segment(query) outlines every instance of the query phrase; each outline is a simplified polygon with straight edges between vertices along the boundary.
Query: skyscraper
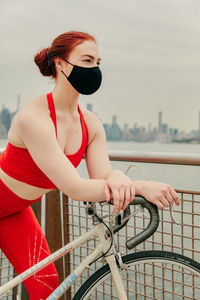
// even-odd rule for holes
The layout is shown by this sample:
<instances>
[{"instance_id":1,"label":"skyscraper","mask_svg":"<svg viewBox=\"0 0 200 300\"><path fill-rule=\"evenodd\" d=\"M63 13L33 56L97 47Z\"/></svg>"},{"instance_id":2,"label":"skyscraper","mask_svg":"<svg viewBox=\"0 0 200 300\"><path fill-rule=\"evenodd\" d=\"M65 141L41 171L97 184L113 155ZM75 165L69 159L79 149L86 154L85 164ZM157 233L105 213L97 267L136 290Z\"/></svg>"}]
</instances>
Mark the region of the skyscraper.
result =
<instances>
[{"instance_id":1,"label":"skyscraper","mask_svg":"<svg viewBox=\"0 0 200 300\"><path fill-rule=\"evenodd\" d=\"M161 133L162 125L162 114L161 110L158 114L158 132Z\"/></svg>"},{"instance_id":2,"label":"skyscraper","mask_svg":"<svg viewBox=\"0 0 200 300\"><path fill-rule=\"evenodd\" d=\"M91 103L87 103L87 107L86 105L87 110L91 111L92 113L93 109L93 105Z\"/></svg>"},{"instance_id":3,"label":"skyscraper","mask_svg":"<svg viewBox=\"0 0 200 300\"><path fill-rule=\"evenodd\" d=\"M113 125L117 124L117 117L118 116L114 115L112 117L112 123Z\"/></svg>"}]
</instances>

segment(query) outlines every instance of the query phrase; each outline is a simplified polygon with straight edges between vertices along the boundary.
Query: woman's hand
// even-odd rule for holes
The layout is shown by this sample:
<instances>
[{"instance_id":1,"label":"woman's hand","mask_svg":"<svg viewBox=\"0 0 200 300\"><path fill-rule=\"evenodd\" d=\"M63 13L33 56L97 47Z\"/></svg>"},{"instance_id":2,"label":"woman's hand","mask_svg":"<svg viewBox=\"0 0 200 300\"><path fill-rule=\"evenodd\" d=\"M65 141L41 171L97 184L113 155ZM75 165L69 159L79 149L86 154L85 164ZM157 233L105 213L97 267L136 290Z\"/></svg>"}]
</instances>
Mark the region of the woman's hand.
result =
<instances>
[{"instance_id":1,"label":"woman's hand","mask_svg":"<svg viewBox=\"0 0 200 300\"><path fill-rule=\"evenodd\" d=\"M162 209L169 206L174 202L178 205L180 204L180 200L178 195L175 191L170 185L158 182L146 181L134 181L135 191L136 191L136 195L140 195L147 199L150 202L154 203L158 208Z\"/></svg>"},{"instance_id":2,"label":"woman's hand","mask_svg":"<svg viewBox=\"0 0 200 300\"><path fill-rule=\"evenodd\" d=\"M114 197L114 212L118 213L126 208L129 204L129 203L133 201L136 195L141 195L149 201L159 207L157 208L163 209L170 206L174 201L178 205L180 204L180 200L178 195L175 191L170 185L158 182L146 181L133 181L127 176L119 170L113 170L109 175L106 181L105 192L106 197L108 202Z\"/></svg>"},{"instance_id":3,"label":"woman's hand","mask_svg":"<svg viewBox=\"0 0 200 300\"><path fill-rule=\"evenodd\" d=\"M106 185L105 192L108 203L113 197L114 199L114 210L117 214L118 213L122 210L126 209L126 208L129 204L129 203L133 201L135 197L135 191L134 182L127 176L119 170L112 170L108 177L106 181Z\"/></svg>"}]
</instances>

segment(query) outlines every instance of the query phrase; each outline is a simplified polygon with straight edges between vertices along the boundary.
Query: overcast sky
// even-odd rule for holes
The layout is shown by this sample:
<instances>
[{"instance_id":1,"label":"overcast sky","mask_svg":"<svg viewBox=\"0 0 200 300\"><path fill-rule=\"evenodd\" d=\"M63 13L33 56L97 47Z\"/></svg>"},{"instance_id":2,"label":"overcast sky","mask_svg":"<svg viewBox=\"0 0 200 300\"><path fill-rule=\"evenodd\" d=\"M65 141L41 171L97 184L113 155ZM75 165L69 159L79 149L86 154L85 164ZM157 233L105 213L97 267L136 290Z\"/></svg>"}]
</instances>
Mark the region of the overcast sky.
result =
<instances>
[{"instance_id":1,"label":"overcast sky","mask_svg":"<svg viewBox=\"0 0 200 300\"><path fill-rule=\"evenodd\" d=\"M17 94L21 93L21 104L38 95L52 90L54 84L51 80L40 75L39 70L33 61L33 57L39 49L49 46L56 36L70 30L76 30L85 31L94 35L98 43L102 60L101 65L103 76L103 81L100 91L90 96L81 96L80 101L82 105L93 102L93 107L103 122L111 122L111 116L116 113L120 126L127 122L131 127L135 123L146 126L150 123L157 126L158 111L163 111L163 122L167 122L170 126L186 130L197 129L198 123L198 112L200 108L200 0L58 0L0 0L0 106L4 103L11 111L16 109Z\"/></svg>"}]
</instances>

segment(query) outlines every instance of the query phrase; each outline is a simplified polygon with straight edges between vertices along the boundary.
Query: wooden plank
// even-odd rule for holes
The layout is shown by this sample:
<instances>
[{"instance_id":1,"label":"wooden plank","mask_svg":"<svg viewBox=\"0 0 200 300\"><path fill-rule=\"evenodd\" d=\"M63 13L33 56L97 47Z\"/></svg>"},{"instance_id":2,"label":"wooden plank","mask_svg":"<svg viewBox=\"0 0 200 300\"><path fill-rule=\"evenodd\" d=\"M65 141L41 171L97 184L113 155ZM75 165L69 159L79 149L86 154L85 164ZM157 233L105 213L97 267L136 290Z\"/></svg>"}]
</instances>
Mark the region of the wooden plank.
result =
<instances>
[{"instance_id":1,"label":"wooden plank","mask_svg":"<svg viewBox=\"0 0 200 300\"><path fill-rule=\"evenodd\" d=\"M60 200L60 191L57 189L49 192L46 196L46 202L45 231L45 235L51 252L55 252L57 250L62 247L62 234L61 221ZM63 258L60 259L54 262L59 275L59 280L60 284L64 279L63 268ZM64 296L60 298L60 299L64 300Z\"/></svg>"}]
</instances>

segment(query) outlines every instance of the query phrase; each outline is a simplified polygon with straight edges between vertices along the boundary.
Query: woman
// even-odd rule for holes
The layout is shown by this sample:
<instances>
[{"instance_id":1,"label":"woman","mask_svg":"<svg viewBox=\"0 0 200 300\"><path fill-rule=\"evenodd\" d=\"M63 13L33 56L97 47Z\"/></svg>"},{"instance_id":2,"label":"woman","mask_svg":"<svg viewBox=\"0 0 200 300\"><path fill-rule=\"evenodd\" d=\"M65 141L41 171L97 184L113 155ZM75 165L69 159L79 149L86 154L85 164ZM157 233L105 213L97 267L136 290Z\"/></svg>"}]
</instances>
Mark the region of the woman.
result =
<instances>
[{"instance_id":1,"label":"woman","mask_svg":"<svg viewBox=\"0 0 200 300\"><path fill-rule=\"evenodd\" d=\"M72 31L62 34L55 39L50 47L42 50L35 55L35 61L44 76L50 76L56 81L52 92L35 98L26 103L14 117L8 136L8 146L1 156L0 183L0 199L1 203L0 216L0 245L2 250L11 262L18 273L20 273L50 254L46 240L30 206L34 202L39 200L46 193L52 189L57 188L75 200L80 201L98 201L114 199L114 209L117 214L120 210L124 210L136 194L142 195L162 209L174 202L179 205L178 195L170 186L161 183L151 182L133 181L118 170L112 170L106 150L106 140L102 125L96 116L85 109L81 109L78 104L79 94L93 94L101 85L101 72L99 68L100 59L96 42L93 36L85 33ZM53 263L31 278L25 281L25 285L32 300L44 299L58 286L58 276ZM84 154L90 179L81 178L77 173L76 168Z\"/></svg>"}]
</instances>

